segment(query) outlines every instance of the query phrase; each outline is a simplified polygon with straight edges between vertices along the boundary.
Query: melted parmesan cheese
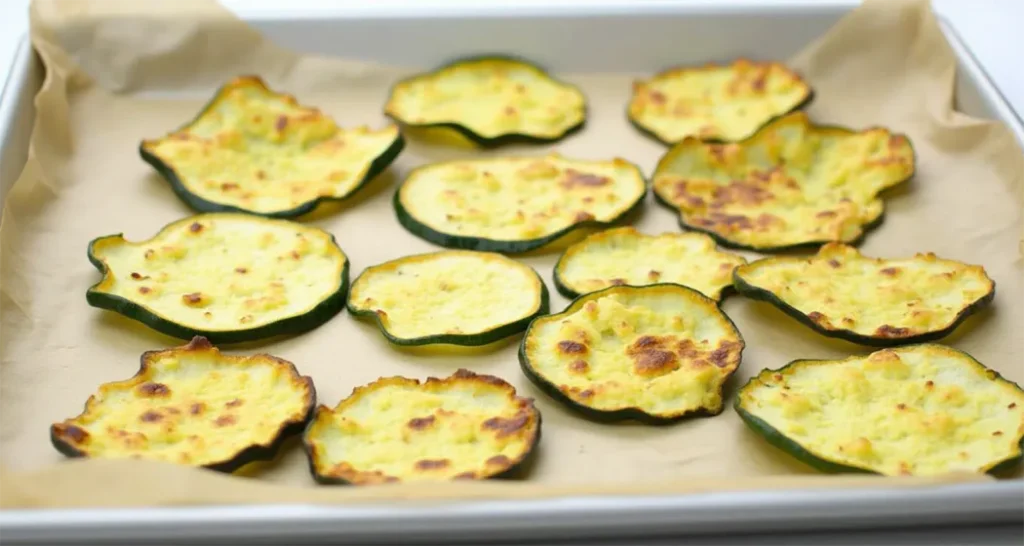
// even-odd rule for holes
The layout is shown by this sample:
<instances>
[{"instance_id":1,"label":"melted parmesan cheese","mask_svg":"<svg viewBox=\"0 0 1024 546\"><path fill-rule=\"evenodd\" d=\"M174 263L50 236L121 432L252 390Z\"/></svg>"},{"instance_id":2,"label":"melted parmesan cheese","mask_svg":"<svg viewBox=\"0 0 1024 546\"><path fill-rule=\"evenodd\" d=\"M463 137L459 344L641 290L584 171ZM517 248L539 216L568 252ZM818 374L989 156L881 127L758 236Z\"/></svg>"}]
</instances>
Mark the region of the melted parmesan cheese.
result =
<instances>
[{"instance_id":1,"label":"melted parmesan cheese","mask_svg":"<svg viewBox=\"0 0 1024 546\"><path fill-rule=\"evenodd\" d=\"M269 220L249 215L224 213L193 216L169 225L151 239L136 243L126 241L119 235L98 239L91 246L91 254L108 268L104 279L90 290L121 297L168 321L203 332L248 330L306 313L342 289L347 258L328 233L316 228L282 220Z\"/></svg>"},{"instance_id":2,"label":"melted parmesan cheese","mask_svg":"<svg viewBox=\"0 0 1024 546\"><path fill-rule=\"evenodd\" d=\"M399 189L399 198L407 213L420 223L440 233L507 241L539 239L565 230L576 224L589 221L613 222L634 206L647 191L638 167L620 159L605 162L574 160L555 155L544 157L527 157L465 160L434 164L415 170Z\"/></svg>"},{"instance_id":3,"label":"melted parmesan cheese","mask_svg":"<svg viewBox=\"0 0 1024 546\"><path fill-rule=\"evenodd\" d=\"M832 127L811 126L805 113L795 113L773 122L749 139L737 144L719 145L688 139L673 147L659 163L654 176L654 190L662 200L677 208L685 225L711 233L730 244L766 249L829 241L851 242L860 237L865 227L879 219L884 206L879 193L908 178L914 171L914 153L907 139L879 127L858 132Z\"/></svg>"},{"instance_id":4,"label":"melted parmesan cheese","mask_svg":"<svg viewBox=\"0 0 1024 546\"><path fill-rule=\"evenodd\" d=\"M666 143L676 143L687 137L733 141L746 138L771 119L788 112L802 104L810 95L811 89L797 74L779 63L761 63L738 60L729 65L709 65L705 67L675 69L657 75L650 80L636 83L629 109L630 119Z\"/></svg>"},{"instance_id":5,"label":"melted parmesan cheese","mask_svg":"<svg viewBox=\"0 0 1024 546\"><path fill-rule=\"evenodd\" d=\"M522 461L530 452L539 438L540 416L529 400L516 397L515 388L499 379L461 371L444 380L428 379L425 383L403 378L386 378L355 390L352 396L340 403L334 410L320 406L305 436L315 470L319 475L358 484L388 482L487 478L507 470Z\"/></svg>"},{"instance_id":6,"label":"melted parmesan cheese","mask_svg":"<svg viewBox=\"0 0 1024 546\"><path fill-rule=\"evenodd\" d=\"M716 250L714 241L706 235L697 233L665 233L654 236L644 235L630 226L599 232L570 247L559 261L556 271L562 285L579 294L591 292L616 285L640 286L659 283L675 283L693 288L716 300L720 298L724 288L731 286L733 269L747 262L742 256Z\"/></svg>"},{"instance_id":7,"label":"melted parmesan cheese","mask_svg":"<svg viewBox=\"0 0 1024 546\"><path fill-rule=\"evenodd\" d=\"M529 367L574 403L601 411L635 408L653 416L674 417L700 410L716 413L722 408L722 384L739 365L743 343L736 329L714 302L689 289L672 285L659 285L646 287L620 287L589 295L571 305L565 312L536 319L527 332L524 344Z\"/></svg>"},{"instance_id":8,"label":"melted parmesan cheese","mask_svg":"<svg viewBox=\"0 0 1024 546\"><path fill-rule=\"evenodd\" d=\"M376 314L382 326L391 335L406 340L445 334L458 336L481 334L528 318L541 311L544 287L537 275L531 268L498 254L467 251L443 251L434 253L398 259L366 270L353 284L348 304L353 311L370 311Z\"/></svg>"},{"instance_id":9,"label":"melted parmesan cheese","mask_svg":"<svg viewBox=\"0 0 1024 546\"><path fill-rule=\"evenodd\" d=\"M737 275L754 288L770 292L787 305L810 317L821 329L852 332L865 336L884 338L905 338L946 329L955 323L966 310L991 293L995 286L982 267L937 258L934 254L919 254L911 258L885 259L864 257L853 247L837 244L824 245L816 256L809 258L769 258L739 268Z\"/></svg>"},{"instance_id":10,"label":"melted parmesan cheese","mask_svg":"<svg viewBox=\"0 0 1024 546\"><path fill-rule=\"evenodd\" d=\"M400 136L397 127L391 126L376 131L364 126L348 129L340 128L318 109L298 105L293 97L272 92L256 78L237 78L221 89L216 97L193 123L160 139L143 142L143 148L171 168L187 191L209 202L264 214L286 212L321 198L339 199L347 196L383 167L373 163L397 146Z\"/></svg>"},{"instance_id":11,"label":"melted parmesan cheese","mask_svg":"<svg viewBox=\"0 0 1024 546\"><path fill-rule=\"evenodd\" d=\"M1020 444L1024 431L1024 393L1012 383L1002 380L963 352L937 345L918 345L878 351L868 356L835 361L798 361L778 371L765 370L740 391L740 408L760 419L820 459L885 474L933 475L956 471L985 471L1001 461L1020 454Z\"/></svg>"},{"instance_id":12,"label":"melted parmesan cheese","mask_svg":"<svg viewBox=\"0 0 1024 546\"><path fill-rule=\"evenodd\" d=\"M314 402L311 380L299 375L291 363L264 355L246 357L223 355L207 344L194 342L182 348L144 353L142 372L128 380L103 384L87 403L83 414L54 425L54 435L89 457L114 458L139 458L199 466L228 462L249 446L270 446L289 424L298 424L304 421Z\"/></svg>"},{"instance_id":13,"label":"melted parmesan cheese","mask_svg":"<svg viewBox=\"0 0 1024 546\"><path fill-rule=\"evenodd\" d=\"M557 139L583 122L585 115L585 100L581 91L574 87L557 81L535 66L511 59L490 58L460 62L404 81L396 85L385 108L386 113L406 123L416 125L457 124L484 138L493 138L509 134L525 135L545 139Z\"/></svg>"}]
</instances>

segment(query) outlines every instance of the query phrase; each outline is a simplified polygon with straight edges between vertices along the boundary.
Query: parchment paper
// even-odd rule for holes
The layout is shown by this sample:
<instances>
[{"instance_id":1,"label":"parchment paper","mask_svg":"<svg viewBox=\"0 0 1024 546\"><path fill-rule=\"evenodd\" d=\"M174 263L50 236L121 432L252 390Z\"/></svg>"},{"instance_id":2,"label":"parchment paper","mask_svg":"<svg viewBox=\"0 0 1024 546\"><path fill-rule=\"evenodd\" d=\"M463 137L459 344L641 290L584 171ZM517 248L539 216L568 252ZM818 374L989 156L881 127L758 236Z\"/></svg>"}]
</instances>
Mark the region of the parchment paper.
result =
<instances>
[{"instance_id":1,"label":"parchment paper","mask_svg":"<svg viewBox=\"0 0 1024 546\"><path fill-rule=\"evenodd\" d=\"M237 74L261 74L273 88L295 94L301 102L318 106L345 125L387 123L380 112L391 82L423 67L385 67L333 59L303 57L274 46L211 2L34 2L31 39L47 68L27 167L8 195L0 228L0 413L1 505L5 507L169 504L543 496L585 493L672 493L745 488L914 486L987 477L963 475L926 479L822 476L775 449L745 428L730 406L723 414L666 427L593 424L572 414L536 390L519 371L515 353L519 337L484 351L399 350L388 345L375 327L342 313L320 328L300 336L227 348L239 352L265 351L292 361L315 380L320 402L332 406L357 386L386 375L446 376L461 366L504 377L536 400L544 416L544 436L535 462L521 481L361 488L315 487L298 444L289 445L277 461L231 476L186 467L136 461L67 461L49 445L48 425L77 413L99 383L131 377L142 351L184 343L85 303L84 291L101 277L84 256L90 238L122 231L131 241L151 237L163 225L192 213L137 155L137 144L190 120L217 85ZM809 78L817 97L809 110L813 120L852 126L883 125L910 135L918 155L918 175L909 185L887 196L886 222L868 236L861 249L871 256L903 256L924 251L985 266L998 287L995 303L944 341L969 352L1013 381L1024 381L1021 232L1024 213L1024 156L1006 127L951 111L955 59L925 2L871 2L856 10L789 63ZM417 133L389 171L352 202L316 211L302 220L332 231L352 261L352 278L369 265L435 248L400 228L389 202L398 182L412 168L432 161L485 154ZM506 148L488 154L542 154L552 150L584 159L623 156L650 173L665 148L631 129L623 114L633 79L648 74L558 74L583 88L591 109L586 130L551 146ZM767 305L732 296L723 304L748 344L737 377L727 385L728 405L736 388L761 369L778 367L795 358L828 358L867 353L869 349L816 335ZM649 201L635 225L649 233L678 230L675 214ZM550 281L558 250L521 258ZM561 310L568 302L552 289L552 309Z\"/></svg>"}]
</instances>

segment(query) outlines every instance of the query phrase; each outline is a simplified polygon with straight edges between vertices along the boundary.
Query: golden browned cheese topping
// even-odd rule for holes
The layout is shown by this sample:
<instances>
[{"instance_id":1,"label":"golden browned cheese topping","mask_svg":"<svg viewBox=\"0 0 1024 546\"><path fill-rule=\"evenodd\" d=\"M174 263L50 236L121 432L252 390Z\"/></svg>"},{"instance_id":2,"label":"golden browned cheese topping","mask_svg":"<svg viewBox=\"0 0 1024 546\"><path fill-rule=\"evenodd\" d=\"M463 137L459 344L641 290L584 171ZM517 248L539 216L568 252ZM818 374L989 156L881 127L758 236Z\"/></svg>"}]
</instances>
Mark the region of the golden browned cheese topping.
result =
<instances>
[{"instance_id":1,"label":"golden browned cheese topping","mask_svg":"<svg viewBox=\"0 0 1024 546\"><path fill-rule=\"evenodd\" d=\"M619 287L592 294L577 301L562 313L536 319L527 332L524 344L528 365L535 373L575 403L600 411L612 411L633 408L653 416L674 417L698 410L717 412L722 408L722 384L738 366L744 345L736 329L714 302L689 289L672 285Z\"/></svg>"},{"instance_id":2,"label":"golden browned cheese topping","mask_svg":"<svg viewBox=\"0 0 1024 546\"><path fill-rule=\"evenodd\" d=\"M798 444L819 459L888 475L932 475L958 471L984 471L1021 453L1020 441L1024 435L1024 391L987 369L966 354L942 345L927 344L880 350L869 355L834 361L798 361L780 370L765 370L740 391L740 408Z\"/></svg>"},{"instance_id":3,"label":"golden browned cheese topping","mask_svg":"<svg viewBox=\"0 0 1024 546\"><path fill-rule=\"evenodd\" d=\"M646 192L644 178L636 166L620 159L609 161L574 160L553 154L543 157L511 157L454 161L434 164L415 170L401 187L399 197L405 210L419 222L441 233L506 241L538 239L564 230L583 221L609 222L617 219L639 201Z\"/></svg>"},{"instance_id":4,"label":"golden browned cheese topping","mask_svg":"<svg viewBox=\"0 0 1024 546\"><path fill-rule=\"evenodd\" d=\"M266 355L238 356L222 354L203 338L195 338L190 344L177 348L144 353L141 371L131 379L103 384L87 402L83 414L52 425L54 438L90 458L138 458L206 467L229 461L246 448L271 445L287 426L302 423L314 405L314 393L311 380L299 374L291 363Z\"/></svg>"},{"instance_id":5,"label":"golden browned cheese topping","mask_svg":"<svg viewBox=\"0 0 1024 546\"><path fill-rule=\"evenodd\" d=\"M411 78L396 85L385 108L387 114L408 124L457 124L484 138L493 138L508 134L524 135L545 139L556 139L584 121L585 114L585 98L577 88L557 81L535 66L517 60L490 58L460 62L433 72Z\"/></svg>"},{"instance_id":6,"label":"golden browned cheese topping","mask_svg":"<svg viewBox=\"0 0 1024 546\"><path fill-rule=\"evenodd\" d=\"M530 400L516 396L515 388L498 378L461 370L446 379L430 378L424 382L400 377L384 378L357 389L334 409L321 406L304 436L315 471L322 477L357 484L487 478L506 471L522 462L539 440L540 416Z\"/></svg>"},{"instance_id":7,"label":"golden browned cheese topping","mask_svg":"<svg viewBox=\"0 0 1024 546\"><path fill-rule=\"evenodd\" d=\"M825 330L848 331L864 336L880 338L904 338L942 330L951 326L965 310L993 292L995 286L982 267L939 258L932 254L918 254L910 258L885 259L865 257L851 246L840 244L827 244L812 258L785 257L764 259L739 268L736 275L753 288L769 291L784 304L794 308Z\"/></svg>"},{"instance_id":8,"label":"golden browned cheese topping","mask_svg":"<svg viewBox=\"0 0 1024 546\"><path fill-rule=\"evenodd\" d=\"M738 255L717 250L714 242L709 236L699 233L664 233L656 235L645 235L630 226L601 231L570 247L559 261L556 272L562 285L579 294L591 292L616 285L640 286L657 283L677 283L696 289L713 299L719 299L724 289L732 285L732 272L738 266L746 263L745 259Z\"/></svg>"},{"instance_id":9,"label":"golden browned cheese topping","mask_svg":"<svg viewBox=\"0 0 1024 546\"><path fill-rule=\"evenodd\" d=\"M374 161L392 147L400 137L397 127L392 125L379 131L363 126L345 130L318 109L298 104L293 96L272 92L257 77L239 77L222 87L215 98L192 123L162 138L143 142L143 149L171 168L187 191L209 202L267 214L289 211L319 198L343 198L360 186Z\"/></svg>"},{"instance_id":10,"label":"golden browned cheese topping","mask_svg":"<svg viewBox=\"0 0 1024 546\"><path fill-rule=\"evenodd\" d=\"M122 297L169 321L205 332L245 330L272 323L308 311L341 289L347 258L328 233L317 228L283 220L272 220L244 214L217 213L196 216L170 224L151 239L135 243L116 236L97 239L91 247L91 253L109 269L104 279L90 290Z\"/></svg>"},{"instance_id":11,"label":"golden browned cheese topping","mask_svg":"<svg viewBox=\"0 0 1024 546\"><path fill-rule=\"evenodd\" d=\"M657 75L649 80L636 82L629 108L629 115L632 120L664 142L675 143L687 137L728 141L736 141L748 137L768 121L797 107L810 96L811 89L795 72L778 63L754 62L741 59L727 65L709 65L702 67L672 69Z\"/></svg>"},{"instance_id":12,"label":"golden browned cheese topping","mask_svg":"<svg viewBox=\"0 0 1024 546\"><path fill-rule=\"evenodd\" d=\"M654 176L654 190L660 199L679 209L683 224L708 232L733 245L766 249L828 241L849 242L858 239L866 227L880 218L884 207L880 192L910 177L914 169L914 153L907 138L879 127L856 132L840 128L811 126L805 113L794 113L771 123L747 140L736 144L709 144L688 138L675 146L660 160Z\"/></svg>"},{"instance_id":13,"label":"golden browned cheese topping","mask_svg":"<svg viewBox=\"0 0 1024 546\"><path fill-rule=\"evenodd\" d=\"M403 258L369 268L352 284L348 306L355 311L372 311L376 313L384 329L393 336L408 339L447 334L466 335L481 334L524 319L538 313L542 305L544 286L532 268L499 254L482 252L449 250Z\"/></svg>"}]
</instances>

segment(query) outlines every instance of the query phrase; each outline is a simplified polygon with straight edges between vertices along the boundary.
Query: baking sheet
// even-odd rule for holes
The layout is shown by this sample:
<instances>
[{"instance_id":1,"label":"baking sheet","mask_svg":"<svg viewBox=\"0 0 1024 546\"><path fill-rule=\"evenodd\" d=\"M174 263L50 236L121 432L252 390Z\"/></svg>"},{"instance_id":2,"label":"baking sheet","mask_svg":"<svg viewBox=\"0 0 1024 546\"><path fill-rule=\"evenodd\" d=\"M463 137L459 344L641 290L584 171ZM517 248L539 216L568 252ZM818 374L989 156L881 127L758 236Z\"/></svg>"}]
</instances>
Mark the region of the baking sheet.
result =
<instances>
[{"instance_id":1,"label":"baking sheet","mask_svg":"<svg viewBox=\"0 0 1024 546\"><path fill-rule=\"evenodd\" d=\"M927 480L822 477L770 447L747 430L731 411L669 427L590 424L552 403L522 377L515 359L515 339L489 352L400 350L388 347L374 327L342 314L318 330L290 339L231 347L239 352L266 351L293 361L316 381L321 402L332 405L358 385L384 375L447 375L459 366L503 376L537 399L546 421L542 446L525 482L362 488L313 488L301 451L293 444L276 463L249 470L259 481L169 465L123 461L64 461L47 443L48 424L78 412L98 383L131 376L141 351L180 343L116 315L87 307L82 292L100 277L84 257L86 243L95 236L122 231L131 239L149 238L162 225L191 213L135 154L139 139L159 135L193 116L215 86L237 73L259 73L273 85L325 110L345 125L386 123L379 113L390 83L414 70L300 56L276 48L212 3L112 3L48 2L33 5L33 42L51 71L36 102L40 107L28 167L7 198L0 234L0 458L3 468L0 504L7 507L306 501L327 502L373 498L506 497L563 495L584 492L659 493L751 488L916 485L977 477L955 476ZM955 60L925 3L876 2L854 11L822 39L790 61L818 90L810 112L815 120L854 126L879 123L910 135L918 152L919 174L909 186L888 196L887 221L867 238L862 250L875 255L903 255L929 250L943 256L983 264L998 285L996 304L946 339L1019 383L1022 379L1021 242L1024 158L1008 130L998 123L973 119L951 111ZM553 149L570 156L598 159L620 154L650 172L664 148L631 129L623 115L632 79L646 74L558 74L585 89L591 112L586 131L551 146L510 148L483 153L416 137L390 170L353 202L318 212L303 220L332 231L351 258L353 276L370 264L434 248L404 231L394 220L389 200L398 180L413 167L436 160L501 153L543 154ZM723 305L747 339L748 349L730 391L764 367L777 367L794 358L824 358L866 352L864 348L814 335L765 305L733 297ZM650 201L636 225L647 233L678 229L673 214ZM522 258L549 282L557 253ZM553 310L567 303L552 290Z\"/></svg>"}]
</instances>

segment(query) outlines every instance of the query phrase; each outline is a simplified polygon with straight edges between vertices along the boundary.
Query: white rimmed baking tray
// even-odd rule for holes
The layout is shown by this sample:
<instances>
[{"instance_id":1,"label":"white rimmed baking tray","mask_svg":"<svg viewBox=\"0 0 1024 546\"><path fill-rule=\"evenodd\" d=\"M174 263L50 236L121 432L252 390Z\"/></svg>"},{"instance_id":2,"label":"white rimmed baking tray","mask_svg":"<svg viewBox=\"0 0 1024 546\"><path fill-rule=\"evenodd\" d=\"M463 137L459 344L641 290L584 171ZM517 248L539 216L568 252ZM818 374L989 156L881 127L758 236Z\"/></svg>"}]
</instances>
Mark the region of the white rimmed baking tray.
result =
<instances>
[{"instance_id":1,"label":"white rimmed baking tray","mask_svg":"<svg viewBox=\"0 0 1024 546\"><path fill-rule=\"evenodd\" d=\"M444 542L546 537L553 538L676 533L734 533L972 523L1019 523L1024 517L1024 482L1018 480L909 489L833 490L699 494L649 497L627 496L389 506L384 504L333 506L282 505L84 510L14 510L0 513L2 542L29 541L44 543L91 540L137 543L146 540L228 539L290 543L316 538L350 542L431 540ZM723 1L686 4L654 2L584 2L545 6L534 1L525 6L499 5L411 6L400 11L353 5L305 12L258 10L242 15L272 39L293 49L387 62L429 65L475 50L511 51L557 70L657 70L667 65L729 59L734 57L787 58L822 33L855 4L851 1ZM33 113L32 98L41 82L41 71L28 46L23 45L0 102L0 199L13 182L23 164ZM946 23L942 25L959 60L956 94L958 109L973 116L1002 119L1024 144L1024 126ZM407 47L412 42L431 47ZM385 33L398 38L380 40Z\"/></svg>"}]
</instances>

